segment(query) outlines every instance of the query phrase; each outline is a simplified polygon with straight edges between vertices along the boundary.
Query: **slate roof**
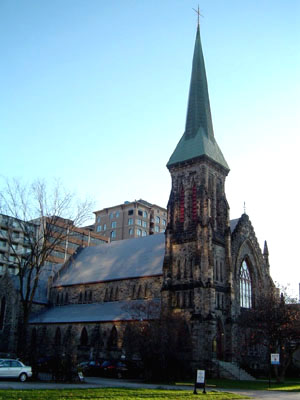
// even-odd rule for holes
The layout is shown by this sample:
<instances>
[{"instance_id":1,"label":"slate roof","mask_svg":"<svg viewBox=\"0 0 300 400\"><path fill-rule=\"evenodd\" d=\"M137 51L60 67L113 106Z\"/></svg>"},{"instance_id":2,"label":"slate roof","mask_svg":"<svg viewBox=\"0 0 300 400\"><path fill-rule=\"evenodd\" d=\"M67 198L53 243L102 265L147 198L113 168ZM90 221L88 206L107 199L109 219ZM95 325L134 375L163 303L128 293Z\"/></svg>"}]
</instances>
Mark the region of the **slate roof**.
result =
<instances>
[{"instance_id":1,"label":"slate roof","mask_svg":"<svg viewBox=\"0 0 300 400\"><path fill-rule=\"evenodd\" d=\"M235 229L240 219L241 218L237 218L237 219L230 220L230 227L232 233Z\"/></svg>"},{"instance_id":2,"label":"slate roof","mask_svg":"<svg viewBox=\"0 0 300 400\"><path fill-rule=\"evenodd\" d=\"M163 233L140 238L116 241L106 244L85 248L76 256L72 262L67 263L65 267L61 269L54 279L53 286L63 286L88 283L131 278L149 276L161 275L164 257L165 243L165 237Z\"/></svg>"},{"instance_id":3,"label":"slate roof","mask_svg":"<svg viewBox=\"0 0 300 400\"><path fill-rule=\"evenodd\" d=\"M48 264L43 267L40 275L38 285L36 289L33 301L36 303L47 304L48 304L48 279L56 273L62 266L61 264ZM11 275L10 277L16 290L19 290L20 286L20 284L19 277L15 275ZM24 278L24 282L26 282L26 278ZM24 289L23 293L25 293L25 286Z\"/></svg>"},{"instance_id":4,"label":"slate roof","mask_svg":"<svg viewBox=\"0 0 300 400\"><path fill-rule=\"evenodd\" d=\"M147 319L154 319L158 317L160 309L160 299L155 299L150 301L142 300L136 300L128 302L124 301L109 302L88 304L74 304L63 306L59 306L53 307L30 318L29 323L33 324L68 323L91 322L125 321Z\"/></svg>"},{"instance_id":5,"label":"slate roof","mask_svg":"<svg viewBox=\"0 0 300 400\"><path fill-rule=\"evenodd\" d=\"M187 112L185 132L176 147L168 162L167 167L169 167L185 161L198 158L204 156L208 157L219 164L227 170L229 170L228 165L214 137L213 127L210 106L205 67L200 37L200 30L198 25L195 43L191 78Z\"/></svg>"}]
</instances>

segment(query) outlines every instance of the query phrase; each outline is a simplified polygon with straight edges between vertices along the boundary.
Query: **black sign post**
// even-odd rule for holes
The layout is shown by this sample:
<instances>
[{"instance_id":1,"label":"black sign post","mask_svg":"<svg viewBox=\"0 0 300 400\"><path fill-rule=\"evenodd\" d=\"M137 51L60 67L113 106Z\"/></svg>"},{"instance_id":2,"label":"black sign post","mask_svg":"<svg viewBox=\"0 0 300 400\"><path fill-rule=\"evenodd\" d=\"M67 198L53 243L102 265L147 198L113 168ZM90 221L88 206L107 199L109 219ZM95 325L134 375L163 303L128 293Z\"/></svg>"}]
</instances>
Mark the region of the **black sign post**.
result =
<instances>
[{"instance_id":1,"label":"black sign post","mask_svg":"<svg viewBox=\"0 0 300 400\"><path fill-rule=\"evenodd\" d=\"M205 381L205 370L197 370L196 380L195 381L194 390L193 394L198 394L197 392L197 388L203 388L203 394L206 394Z\"/></svg>"}]
</instances>

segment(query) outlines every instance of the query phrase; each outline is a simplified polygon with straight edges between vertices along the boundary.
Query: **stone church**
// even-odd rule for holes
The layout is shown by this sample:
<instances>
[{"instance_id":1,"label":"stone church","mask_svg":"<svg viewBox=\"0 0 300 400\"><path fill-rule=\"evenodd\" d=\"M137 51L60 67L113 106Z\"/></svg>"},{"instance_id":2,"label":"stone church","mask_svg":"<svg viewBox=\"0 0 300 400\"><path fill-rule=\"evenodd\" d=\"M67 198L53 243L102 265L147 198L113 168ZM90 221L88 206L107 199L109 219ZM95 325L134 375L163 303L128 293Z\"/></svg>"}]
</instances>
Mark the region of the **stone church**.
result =
<instances>
[{"instance_id":1,"label":"stone church","mask_svg":"<svg viewBox=\"0 0 300 400\"><path fill-rule=\"evenodd\" d=\"M198 25L196 36L192 67L185 131L167 164L172 180L172 184L168 207L167 227L165 233L134 239L130 239L81 249L56 272L40 282L40 288L35 299L35 308L30 320L30 342L39 354L53 352L63 342L65 335L71 331L78 346L78 360L95 356L95 338L101 331L101 340L97 350L97 356L121 356L124 331L127 323L142 319L153 318L153 311L149 310L150 305L157 304L156 312L167 310L185 315L192 339L193 361L200 364L209 360L238 361L239 334L235 322L242 309L253 308L258 292L273 290L274 285L270 276L267 244L262 253L248 216L244 214L238 219L230 220L228 204L225 193L225 179L230 170L214 136L205 68ZM0 298L2 302L0 320L0 341L6 336L6 347L1 345L0 351L15 351L14 331L17 325L17 294L13 295L15 287L10 277L4 276L0 282ZM139 308L133 305L144 305Z\"/></svg>"}]
</instances>

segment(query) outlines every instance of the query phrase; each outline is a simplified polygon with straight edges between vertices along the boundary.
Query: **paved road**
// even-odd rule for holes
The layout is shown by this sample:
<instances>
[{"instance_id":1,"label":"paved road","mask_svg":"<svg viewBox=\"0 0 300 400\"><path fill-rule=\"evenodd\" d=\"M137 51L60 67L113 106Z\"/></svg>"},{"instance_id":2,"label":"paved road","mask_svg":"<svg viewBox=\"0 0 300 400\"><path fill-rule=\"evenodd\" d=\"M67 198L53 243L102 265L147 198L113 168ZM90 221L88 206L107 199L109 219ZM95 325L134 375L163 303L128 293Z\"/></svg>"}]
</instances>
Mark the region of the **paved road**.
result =
<instances>
[{"instance_id":1,"label":"paved road","mask_svg":"<svg viewBox=\"0 0 300 400\"><path fill-rule=\"evenodd\" d=\"M142 388L150 388L177 389L193 391L193 388L185 386L175 386L151 384L140 383L127 380L122 380L92 377L87 377L84 384L70 384L47 382L32 382L30 381L23 383L16 381L6 381L0 380L0 389L52 389L59 388L57 389L85 388L115 387ZM257 400L300 400L300 393L298 392L263 391L228 389L217 389L220 391L224 391L236 393L241 395L250 396Z\"/></svg>"}]
</instances>

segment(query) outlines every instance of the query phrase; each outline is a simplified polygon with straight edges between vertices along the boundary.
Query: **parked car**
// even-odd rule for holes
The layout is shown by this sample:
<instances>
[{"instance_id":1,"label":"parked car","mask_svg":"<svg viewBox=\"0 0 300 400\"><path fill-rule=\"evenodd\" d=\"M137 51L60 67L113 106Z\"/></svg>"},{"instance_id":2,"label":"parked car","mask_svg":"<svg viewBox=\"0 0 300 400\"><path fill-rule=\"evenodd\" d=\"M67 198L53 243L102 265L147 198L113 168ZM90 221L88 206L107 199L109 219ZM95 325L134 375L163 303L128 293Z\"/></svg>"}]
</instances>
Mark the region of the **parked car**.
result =
<instances>
[{"instance_id":1,"label":"parked car","mask_svg":"<svg viewBox=\"0 0 300 400\"><path fill-rule=\"evenodd\" d=\"M142 372L142 368L136 363L131 361L119 360L106 360L101 364L100 371L102 376L112 377L125 378L133 378L140 377Z\"/></svg>"},{"instance_id":2,"label":"parked car","mask_svg":"<svg viewBox=\"0 0 300 400\"><path fill-rule=\"evenodd\" d=\"M112 377L116 377L117 375L117 361L115 360L106 360L101 364L100 368L100 372L101 376Z\"/></svg>"},{"instance_id":3,"label":"parked car","mask_svg":"<svg viewBox=\"0 0 300 400\"><path fill-rule=\"evenodd\" d=\"M32 376L32 368L29 366L25 366L21 361L17 360L9 359L5 359L0 362L0 378L18 378L21 382L25 382L26 380Z\"/></svg>"},{"instance_id":4,"label":"parked car","mask_svg":"<svg viewBox=\"0 0 300 400\"><path fill-rule=\"evenodd\" d=\"M57 359L53 356L47 356L40 358L37 360L35 368L36 368L37 372L43 372L48 373L52 371L55 366Z\"/></svg>"},{"instance_id":5,"label":"parked car","mask_svg":"<svg viewBox=\"0 0 300 400\"><path fill-rule=\"evenodd\" d=\"M123 370L121 370L121 373L122 377L127 378L141 378L143 375L143 367L141 362L135 361L126 360L122 360L121 362L124 366L123 365Z\"/></svg>"},{"instance_id":6,"label":"parked car","mask_svg":"<svg viewBox=\"0 0 300 400\"><path fill-rule=\"evenodd\" d=\"M77 368L78 366L79 371L82 371L83 375L88 376L100 376L101 374L101 372L100 367L103 361L104 360L94 360L90 361L84 361L79 364L78 364Z\"/></svg>"}]
</instances>

